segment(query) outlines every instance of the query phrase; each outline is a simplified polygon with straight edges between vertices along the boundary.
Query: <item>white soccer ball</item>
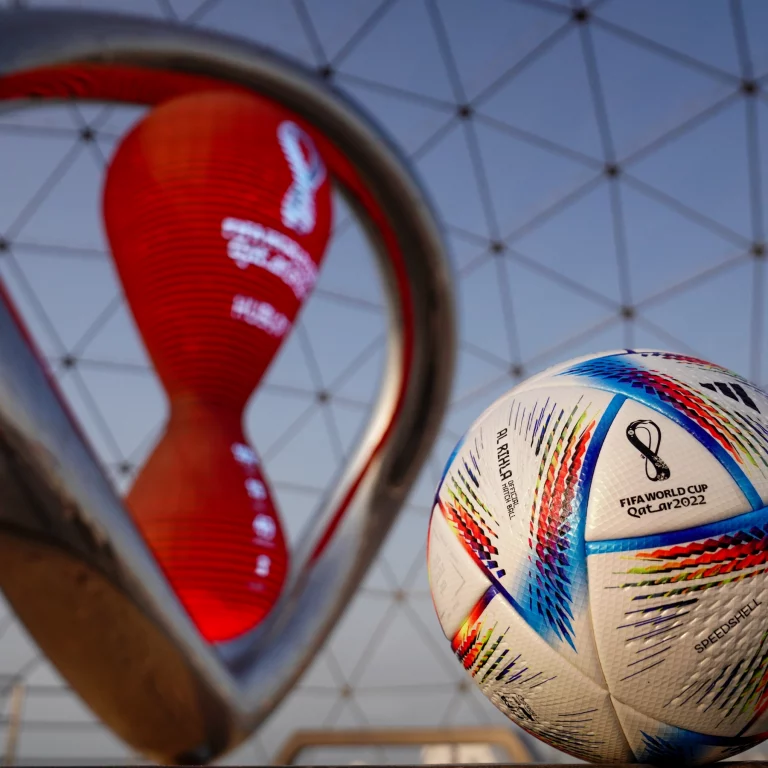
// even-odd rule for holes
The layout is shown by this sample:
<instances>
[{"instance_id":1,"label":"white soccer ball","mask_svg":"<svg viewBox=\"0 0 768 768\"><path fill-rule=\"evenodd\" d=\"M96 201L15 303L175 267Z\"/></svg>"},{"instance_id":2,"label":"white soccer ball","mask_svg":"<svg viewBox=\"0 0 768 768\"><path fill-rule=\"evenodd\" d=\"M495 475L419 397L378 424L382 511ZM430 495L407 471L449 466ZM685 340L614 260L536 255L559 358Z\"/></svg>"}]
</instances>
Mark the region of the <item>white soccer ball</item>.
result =
<instances>
[{"instance_id":1,"label":"white soccer ball","mask_svg":"<svg viewBox=\"0 0 768 768\"><path fill-rule=\"evenodd\" d=\"M768 395L736 374L706 361L664 352L622 350L568 361L528 380L495 402L473 425L452 454L439 487L431 519L427 554L431 589L439 620L456 656L492 703L526 731L574 756L592 761L700 764L739 753L768 737Z\"/></svg>"}]
</instances>

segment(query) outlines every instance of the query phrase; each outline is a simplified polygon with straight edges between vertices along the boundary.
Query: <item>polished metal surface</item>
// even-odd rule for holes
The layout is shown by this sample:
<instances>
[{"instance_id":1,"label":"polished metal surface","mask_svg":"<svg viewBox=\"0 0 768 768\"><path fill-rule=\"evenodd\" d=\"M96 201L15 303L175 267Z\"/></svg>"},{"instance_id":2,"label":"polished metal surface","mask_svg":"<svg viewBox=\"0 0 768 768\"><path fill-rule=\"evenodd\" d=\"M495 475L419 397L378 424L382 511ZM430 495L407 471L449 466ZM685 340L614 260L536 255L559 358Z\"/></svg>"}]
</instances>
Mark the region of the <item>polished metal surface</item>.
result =
<instances>
[{"instance_id":1,"label":"polished metal surface","mask_svg":"<svg viewBox=\"0 0 768 768\"><path fill-rule=\"evenodd\" d=\"M298 564L271 618L249 636L226 646L211 648L198 635L60 399L7 303L0 296L0 587L37 642L92 709L132 746L161 760L204 762L239 743L268 715L304 671L343 612L383 540L430 449L446 407L454 364L455 328L451 284L439 229L426 197L397 150L357 108L309 72L265 49L177 25L115 15L46 11L0 12L0 77L34 67L85 61L128 64L199 73L236 82L271 96L302 115L339 146L375 194L380 207L397 233L413 300L412 353L406 361L404 309L387 252L374 226L368 226L390 302L387 365L377 406L346 471L295 559ZM339 504L362 474L342 521L318 559L309 558Z\"/></svg>"}]
</instances>

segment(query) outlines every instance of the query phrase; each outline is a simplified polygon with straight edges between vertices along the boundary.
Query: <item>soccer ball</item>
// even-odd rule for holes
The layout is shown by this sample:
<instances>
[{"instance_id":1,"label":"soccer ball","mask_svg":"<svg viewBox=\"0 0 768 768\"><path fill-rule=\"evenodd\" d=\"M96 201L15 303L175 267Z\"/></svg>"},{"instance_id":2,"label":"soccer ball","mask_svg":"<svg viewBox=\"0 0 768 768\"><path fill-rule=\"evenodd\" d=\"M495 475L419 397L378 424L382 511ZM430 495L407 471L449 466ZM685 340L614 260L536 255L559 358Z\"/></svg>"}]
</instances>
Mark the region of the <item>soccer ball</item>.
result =
<instances>
[{"instance_id":1,"label":"soccer ball","mask_svg":"<svg viewBox=\"0 0 768 768\"><path fill-rule=\"evenodd\" d=\"M591 761L701 764L739 753L768 737L768 395L723 367L699 359L658 351L621 350L572 360L533 377L495 402L473 425L450 457L437 493L430 523L427 557L431 590L438 618L457 658L491 702L523 729L571 755Z\"/></svg>"}]
</instances>

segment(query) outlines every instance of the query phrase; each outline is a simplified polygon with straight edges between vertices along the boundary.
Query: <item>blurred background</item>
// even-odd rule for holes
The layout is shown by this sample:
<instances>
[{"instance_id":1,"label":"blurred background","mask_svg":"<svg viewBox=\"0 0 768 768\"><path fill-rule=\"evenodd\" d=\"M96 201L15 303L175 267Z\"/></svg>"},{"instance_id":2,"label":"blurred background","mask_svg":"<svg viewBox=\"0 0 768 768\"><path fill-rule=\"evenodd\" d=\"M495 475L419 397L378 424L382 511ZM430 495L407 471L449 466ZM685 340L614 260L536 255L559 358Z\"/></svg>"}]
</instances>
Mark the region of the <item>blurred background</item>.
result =
<instances>
[{"instance_id":1,"label":"blurred background","mask_svg":"<svg viewBox=\"0 0 768 768\"><path fill-rule=\"evenodd\" d=\"M350 0L5 0L0 6L89 8L150 16L239 36L280 51L314 69L371 114L407 155L438 210L452 262L460 325L458 366L450 411L428 465L365 582L313 667L258 733L224 763L268 764L297 729L504 726L524 739L533 760L574 762L516 730L469 682L439 628L430 599L424 549L433 491L454 443L483 409L520 379L569 357L623 346L664 348L709 358L765 386L768 380L765 245L768 145L768 4L761 0ZM125 492L163 426L167 405L121 294L103 231L100 201L105 165L125 132L144 114L141 108L73 104L0 113L0 274L115 485ZM333 238L316 292L245 415L249 436L263 458L291 539L296 540L340 470L369 412L381 378L385 328L384 298L376 265L358 223L337 197ZM10 740L19 765L137 762L77 700L0 601L0 754ZM303 751L301 763L493 761L504 754L482 745L471 747L322 747Z\"/></svg>"}]
</instances>

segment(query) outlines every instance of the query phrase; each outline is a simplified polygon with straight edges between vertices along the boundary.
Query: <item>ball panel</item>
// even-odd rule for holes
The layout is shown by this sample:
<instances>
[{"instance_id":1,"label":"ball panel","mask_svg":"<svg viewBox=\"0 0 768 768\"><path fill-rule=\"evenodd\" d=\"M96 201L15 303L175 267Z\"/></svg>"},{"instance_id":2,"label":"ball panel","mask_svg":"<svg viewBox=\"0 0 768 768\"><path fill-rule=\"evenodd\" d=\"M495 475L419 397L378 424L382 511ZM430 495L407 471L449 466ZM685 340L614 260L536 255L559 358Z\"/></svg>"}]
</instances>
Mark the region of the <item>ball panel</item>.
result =
<instances>
[{"instance_id":1,"label":"ball panel","mask_svg":"<svg viewBox=\"0 0 768 768\"><path fill-rule=\"evenodd\" d=\"M473 424L474 427L487 419L491 415L505 408L509 408L509 404L522 393L537 388L542 382L546 387L554 385L563 386L571 383L568 379L557 380L552 377L577 363L586 362L610 355L627 354L627 349L609 351L577 357L565 362L553 365L526 379L518 384L487 407L478 417ZM582 384L576 380L577 385Z\"/></svg>"},{"instance_id":2,"label":"ball panel","mask_svg":"<svg viewBox=\"0 0 768 768\"><path fill-rule=\"evenodd\" d=\"M552 386L555 381L555 377L575 365L585 363L608 356L627 354L631 350L623 349L616 349L575 357L563 362L557 363L539 372L519 383L513 391L519 392L538 387L542 383L546 386Z\"/></svg>"},{"instance_id":3,"label":"ball panel","mask_svg":"<svg viewBox=\"0 0 768 768\"><path fill-rule=\"evenodd\" d=\"M492 584L496 585L513 608L549 644L597 684L604 682L596 651L587 602L586 559L583 534L591 474L603 439L618 407L611 393L574 386L555 388L538 388L505 398L469 431L446 471L438 493L435 513L443 515L464 547Z\"/></svg>"},{"instance_id":4,"label":"ball panel","mask_svg":"<svg viewBox=\"0 0 768 768\"><path fill-rule=\"evenodd\" d=\"M438 509L437 515L433 512L429 528L427 558L429 583L433 601L440 624L448 640L452 638L471 611L473 607L489 587L489 582L481 569L477 567L473 559L461 545L455 533Z\"/></svg>"},{"instance_id":5,"label":"ball panel","mask_svg":"<svg viewBox=\"0 0 768 768\"><path fill-rule=\"evenodd\" d=\"M768 396L741 378L722 368L697 359L668 353L649 351L640 352L628 351L620 354L609 355L570 365L556 375L558 379L583 382L588 379L592 386L619 394L643 403L658 413L664 414L690 432L728 471L746 497L752 509L760 509L768 499Z\"/></svg>"},{"instance_id":6,"label":"ball panel","mask_svg":"<svg viewBox=\"0 0 768 768\"><path fill-rule=\"evenodd\" d=\"M585 536L587 541L639 536L682 529L701 524L724 519L748 510L751 506L734 479L716 458L688 431L665 416L640 403L627 399L621 407L605 440L595 468L589 501Z\"/></svg>"},{"instance_id":7,"label":"ball panel","mask_svg":"<svg viewBox=\"0 0 768 768\"><path fill-rule=\"evenodd\" d=\"M715 736L676 727L659 721L638 712L614 698L613 704L624 732L638 762L659 765L702 765L732 756L751 748L761 741L762 737L758 738L746 736Z\"/></svg>"},{"instance_id":8,"label":"ball panel","mask_svg":"<svg viewBox=\"0 0 768 768\"><path fill-rule=\"evenodd\" d=\"M762 510L675 533L587 544L590 601L597 646L609 689L616 698L646 715L684 729L727 737L768 730L768 510Z\"/></svg>"},{"instance_id":9,"label":"ball panel","mask_svg":"<svg viewBox=\"0 0 768 768\"><path fill-rule=\"evenodd\" d=\"M452 640L452 647L459 660L485 694L497 708L529 733L578 758L598 762L631 762L633 757L615 714L607 692L582 674L538 636L508 603L493 585L480 599Z\"/></svg>"}]
</instances>

